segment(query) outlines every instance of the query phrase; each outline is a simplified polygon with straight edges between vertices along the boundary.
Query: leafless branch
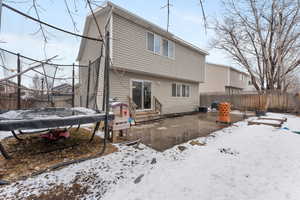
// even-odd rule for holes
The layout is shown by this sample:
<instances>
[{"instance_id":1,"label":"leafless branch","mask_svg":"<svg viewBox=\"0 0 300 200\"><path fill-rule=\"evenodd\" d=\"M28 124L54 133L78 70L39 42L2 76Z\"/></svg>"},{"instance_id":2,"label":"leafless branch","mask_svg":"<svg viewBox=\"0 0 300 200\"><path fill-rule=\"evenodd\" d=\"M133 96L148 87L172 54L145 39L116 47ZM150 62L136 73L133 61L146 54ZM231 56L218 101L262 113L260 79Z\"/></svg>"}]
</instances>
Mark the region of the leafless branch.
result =
<instances>
[{"instance_id":1,"label":"leafless branch","mask_svg":"<svg viewBox=\"0 0 300 200\"><path fill-rule=\"evenodd\" d=\"M78 27L77 29L77 24L73 17L73 15L69 7L67 0L64 0L65 5L69 16L73 25L74 31L75 32L79 32ZM76 8L76 3L74 0L75 11L75 13L77 9Z\"/></svg>"},{"instance_id":2,"label":"leafless branch","mask_svg":"<svg viewBox=\"0 0 300 200\"><path fill-rule=\"evenodd\" d=\"M236 62L247 70L251 76L252 81L257 90L282 89L286 88L287 81L286 80L288 75L300 67L300 47L299 49L300 41L300 1L286 0L272 0L268 1L246 0L241 0L237 1L231 0L227 0L223 2L226 11L223 16L222 20L217 20L214 28L216 35L216 48L225 50Z\"/></svg>"}]
</instances>

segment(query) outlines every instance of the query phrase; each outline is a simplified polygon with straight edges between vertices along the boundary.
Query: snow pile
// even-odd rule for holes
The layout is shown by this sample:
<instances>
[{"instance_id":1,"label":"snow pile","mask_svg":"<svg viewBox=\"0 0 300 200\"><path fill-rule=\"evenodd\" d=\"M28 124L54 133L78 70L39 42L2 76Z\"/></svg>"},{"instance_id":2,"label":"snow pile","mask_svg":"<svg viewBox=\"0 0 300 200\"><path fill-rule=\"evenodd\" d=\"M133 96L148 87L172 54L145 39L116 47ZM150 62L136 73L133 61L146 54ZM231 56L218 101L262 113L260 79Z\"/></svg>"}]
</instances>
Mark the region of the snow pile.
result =
<instances>
[{"instance_id":1,"label":"snow pile","mask_svg":"<svg viewBox=\"0 0 300 200\"><path fill-rule=\"evenodd\" d=\"M7 137L12 136L12 133L11 132L1 131L0 132L0 140L1 140ZM0 156L1 156L1 155L0 154Z\"/></svg>"},{"instance_id":2,"label":"snow pile","mask_svg":"<svg viewBox=\"0 0 300 200\"><path fill-rule=\"evenodd\" d=\"M300 118L289 115L268 114L277 118L287 117L288 121L283 126L291 130L285 130L263 125L248 126L247 121L239 122L230 127L214 133L208 137L197 139L198 143L207 145L193 145L189 142L160 153L142 145L136 148L119 145L120 151L107 156L67 167L60 170L51 172L7 186L0 188L1 199L21 199L32 194L37 194L48 190L55 185L64 184L69 185L75 182L90 186L89 191L86 195L86 199L104 199L108 200L123 199L137 200L180 199L226 200L255 199L300 199L300 136L291 131L299 131ZM19 198L15 197L16 192Z\"/></svg>"},{"instance_id":3,"label":"snow pile","mask_svg":"<svg viewBox=\"0 0 300 200\"><path fill-rule=\"evenodd\" d=\"M17 119L19 116L21 112L16 110L13 110L0 114L0 120L3 119Z\"/></svg>"},{"instance_id":4,"label":"snow pile","mask_svg":"<svg viewBox=\"0 0 300 200\"><path fill-rule=\"evenodd\" d=\"M75 107L70 109L72 109L72 110L87 114L94 114L97 112L95 110L83 107Z\"/></svg>"},{"instance_id":5,"label":"snow pile","mask_svg":"<svg viewBox=\"0 0 300 200\"><path fill-rule=\"evenodd\" d=\"M90 197L97 198L101 197L110 189L111 185L114 185L126 178L126 182L129 179L134 180L136 175L133 171L137 172L143 170L144 166L149 164L154 157L155 159L156 152L140 144L139 150L132 147L122 146L118 147L120 151L103 157L68 166L60 170L50 172L22 181L17 182L7 186L0 187L0 199L23 199L33 194L39 194L48 191L52 186L62 184L66 186L76 183L90 186L90 190L87 199ZM153 154L153 157L149 156Z\"/></svg>"},{"instance_id":6,"label":"snow pile","mask_svg":"<svg viewBox=\"0 0 300 200\"><path fill-rule=\"evenodd\" d=\"M20 120L27 119L54 118L69 117L87 115L93 115L97 114L95 110L82 107L77 107L73 108L69 108L71 109L65 108L43 108L24 110L11 110L0 114L0 120L4 121L5 120Z\"/></svg>"},{"instance_id":7,"label":"snow pile","mask_svg":"<svg viewBox=\"0 0 300 200\"><path fill-rule=\"evenodd\" d=\"M262 125L248 126L243 122L237 124L238 127L232 127L216 133L216 139L206 139L207 145L194 147L189 146L184 152L184 157L177 162L171 162L167 160L160 162L151 172L144 176L139 184L129 181L124 184L119 184L109 193L107 193L104 199L130 199L134 200L141 199L145 200L150 199L170 199L174 200L179 199L212 199L216 200L221 199L235 200L246 199L259 199L263 200L268 199L300 199L300 136L284 130ZM292 116L288 116L288 121L284 126L293 127L300 123L300 119ZM165 154L175 150L171 149ZM280 118L283 115L275 115Z\"/></svg>"}]
</instances>

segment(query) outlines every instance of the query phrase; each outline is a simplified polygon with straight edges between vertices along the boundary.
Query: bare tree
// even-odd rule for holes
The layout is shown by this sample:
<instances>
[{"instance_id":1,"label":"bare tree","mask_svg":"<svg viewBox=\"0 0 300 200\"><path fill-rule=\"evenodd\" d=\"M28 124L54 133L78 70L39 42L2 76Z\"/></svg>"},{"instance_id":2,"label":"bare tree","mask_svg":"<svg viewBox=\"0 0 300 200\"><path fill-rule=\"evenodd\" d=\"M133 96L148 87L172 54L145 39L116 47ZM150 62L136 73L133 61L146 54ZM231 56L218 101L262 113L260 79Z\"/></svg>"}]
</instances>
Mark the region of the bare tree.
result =
<instances>
[{"instance_id":1,"label":"bare tree","mask_svg":"<svg viewBox=\"0 0 300 200\"><path fill-rule=\"evenodd\" d=\"M223 4L226 11L222 18L216 20L216 24L213 28L216 34L214 42L215 47L226 51L236 62L247 70L251 77L252 82L257 91L263 92L267 90L272 90L276 89L283 90L287 89L287 79L300 65L300 0L228 0L224 0Z\"/></svg>"},{"instance_id":2,"label":"bare tree","mask_svg":"<svg viewBox=\"0 0 300 200\"><path fill-rule=\"evenodd\" d=\"M297 73L292 73L288 75L285 81L286 81L285 87L287 87L283 89L293 93L299 93L300 91L300 76L299 72L295 72Z\"/></svg>"},{"instance_id":3,"label":"bare tree","mask_svg":"<svg viewBox=\"0 0 300 200\"><path fill-rule=\"evenodd\" d=\"M32 87L35 91L34 92L34 96L39 96L39 91L42 90L42 81L41 77L37 74L35 74L32 78Z\"/></svg>"}]
</instances>

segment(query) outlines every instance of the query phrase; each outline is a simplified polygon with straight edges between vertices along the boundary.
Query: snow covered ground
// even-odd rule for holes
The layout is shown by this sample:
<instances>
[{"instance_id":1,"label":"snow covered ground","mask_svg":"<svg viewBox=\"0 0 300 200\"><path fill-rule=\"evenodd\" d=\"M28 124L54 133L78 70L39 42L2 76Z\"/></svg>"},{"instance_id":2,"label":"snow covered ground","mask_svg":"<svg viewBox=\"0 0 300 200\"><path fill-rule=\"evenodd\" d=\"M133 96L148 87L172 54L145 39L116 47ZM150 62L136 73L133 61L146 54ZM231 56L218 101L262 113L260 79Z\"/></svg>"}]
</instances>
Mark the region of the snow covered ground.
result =
<instances>
[{"instance_id":1,"label":"snow covered ground","mask_svg":"<svg viewBox=\"0 0 300 200\"><path fill-rule=\"evenodd\" d=\"M124 146L120 146L120 151L107 156L67 167L57 171L46 173L37 177L18 182L4 187L0 187L0 199L23 199L31 194L46 192L55 185L63 184L67 186L75 182L89 186L88 191L80 197L84 199L104 199L108 200L125 199L131 200L188 199L215 200L274 199L278 200L285 199L300 199L300 135L291 131L300 131L300 118L295 116L271 113L267 115L278 118L285 117L289 118L283 126L291 130L275 128L263 125L248 126L247 121L239 122L230 127L214 133L208 137L196 139L207 145L191 145L190 142L180 145L180 151L178 146L161 153L142 145L137 148Z\"/></svg>"}]
</instances>

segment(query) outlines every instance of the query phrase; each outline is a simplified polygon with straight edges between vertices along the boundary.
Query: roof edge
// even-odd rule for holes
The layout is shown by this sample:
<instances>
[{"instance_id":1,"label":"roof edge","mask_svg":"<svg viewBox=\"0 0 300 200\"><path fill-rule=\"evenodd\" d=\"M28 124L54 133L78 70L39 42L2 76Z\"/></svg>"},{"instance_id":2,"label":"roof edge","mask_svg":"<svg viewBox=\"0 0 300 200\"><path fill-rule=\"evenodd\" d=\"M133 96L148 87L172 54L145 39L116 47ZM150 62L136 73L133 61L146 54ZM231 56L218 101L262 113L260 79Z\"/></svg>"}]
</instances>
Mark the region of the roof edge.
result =
<instances>
[{"instance_id":1,"label":"roof edge","mask_svg":"<svg viewBox=\"0 0 300 200\"><path fill-rule=\"evenodd\" d=\"M162 35L171 39L172 39L179 44L191 49L205 56L209 55L209 52L206 51L190 43L175 35L170 32L167 31L161 27L137 15L115 4L110 1L106 1L100 6L94 10L94 14L97 15L101 13L106 8L110 7L111 8L113 13L121 15L122 13L120 12L123 12L141 21L146 24L146 25L139 24L131 19L126 19L146 28L152 27L160 31ZM84 47L86 42L86 38L82 38L77 56L76 61L80 61L82 56ZM83 35L87 35L90 24L90 20L92 19L92 13L88 13L84 26ZM149 27L145 26L149 25Z\"/></svg>"},{"instance_id":2,"label":"roof edge","mask_svg":"<svg viewBox=\"0 0 300 200\"><path fill-rule=\"evenodd\" d=\"M212 65L214 65L218 67L221 67L230 69L240 73L242 73L248 76L250 75L248 73L237 69L231 66L227 65L214 63L210 62L206 62L205 64Z\"/></svg>"},{"instance_id":3,"label":"roof edge","mask_svg":"<svg viewBox=\"0 0 300 200\"><path fill-rule=\"evenodd\" d=\"M127 69L120 67L115 66L111 66L111 69L109 70L119 70L125 72L138 74L143 75L150 76L154 77L167 79L171 80L175 80L180 81L194 83L199 83L203 82L199 80L195 80L183 78L178 77L170 76L154 73L142 71L139 70Z\"/></svg>"},{"instance_id":4,"label":"roof edge","mask_svg":"<svg viewBox=\"0 0 300 200\"><path fill-rule=\"evenodd\" d=\"M110 1L107 1L106 3L107 5L112 7L112 12L120 15L122 13L118 12L117 12L119 8L119 10L145 23L151 27L153 27L161 31L164 35L165 37L169 37L176 41L177 42L182 45L190 48L204 55L209 55L209 52L206 51L190 43L179 37L159 26L148 20L141 17L136 14L135 14L130 11L115 4ZM138 23L130 19L127 20L133 21L136 24ZM144 25L145 28L149 28L148 26ZM143 26L142 24L138 24L139 25Z\"/></svg>"}]
</instances>

